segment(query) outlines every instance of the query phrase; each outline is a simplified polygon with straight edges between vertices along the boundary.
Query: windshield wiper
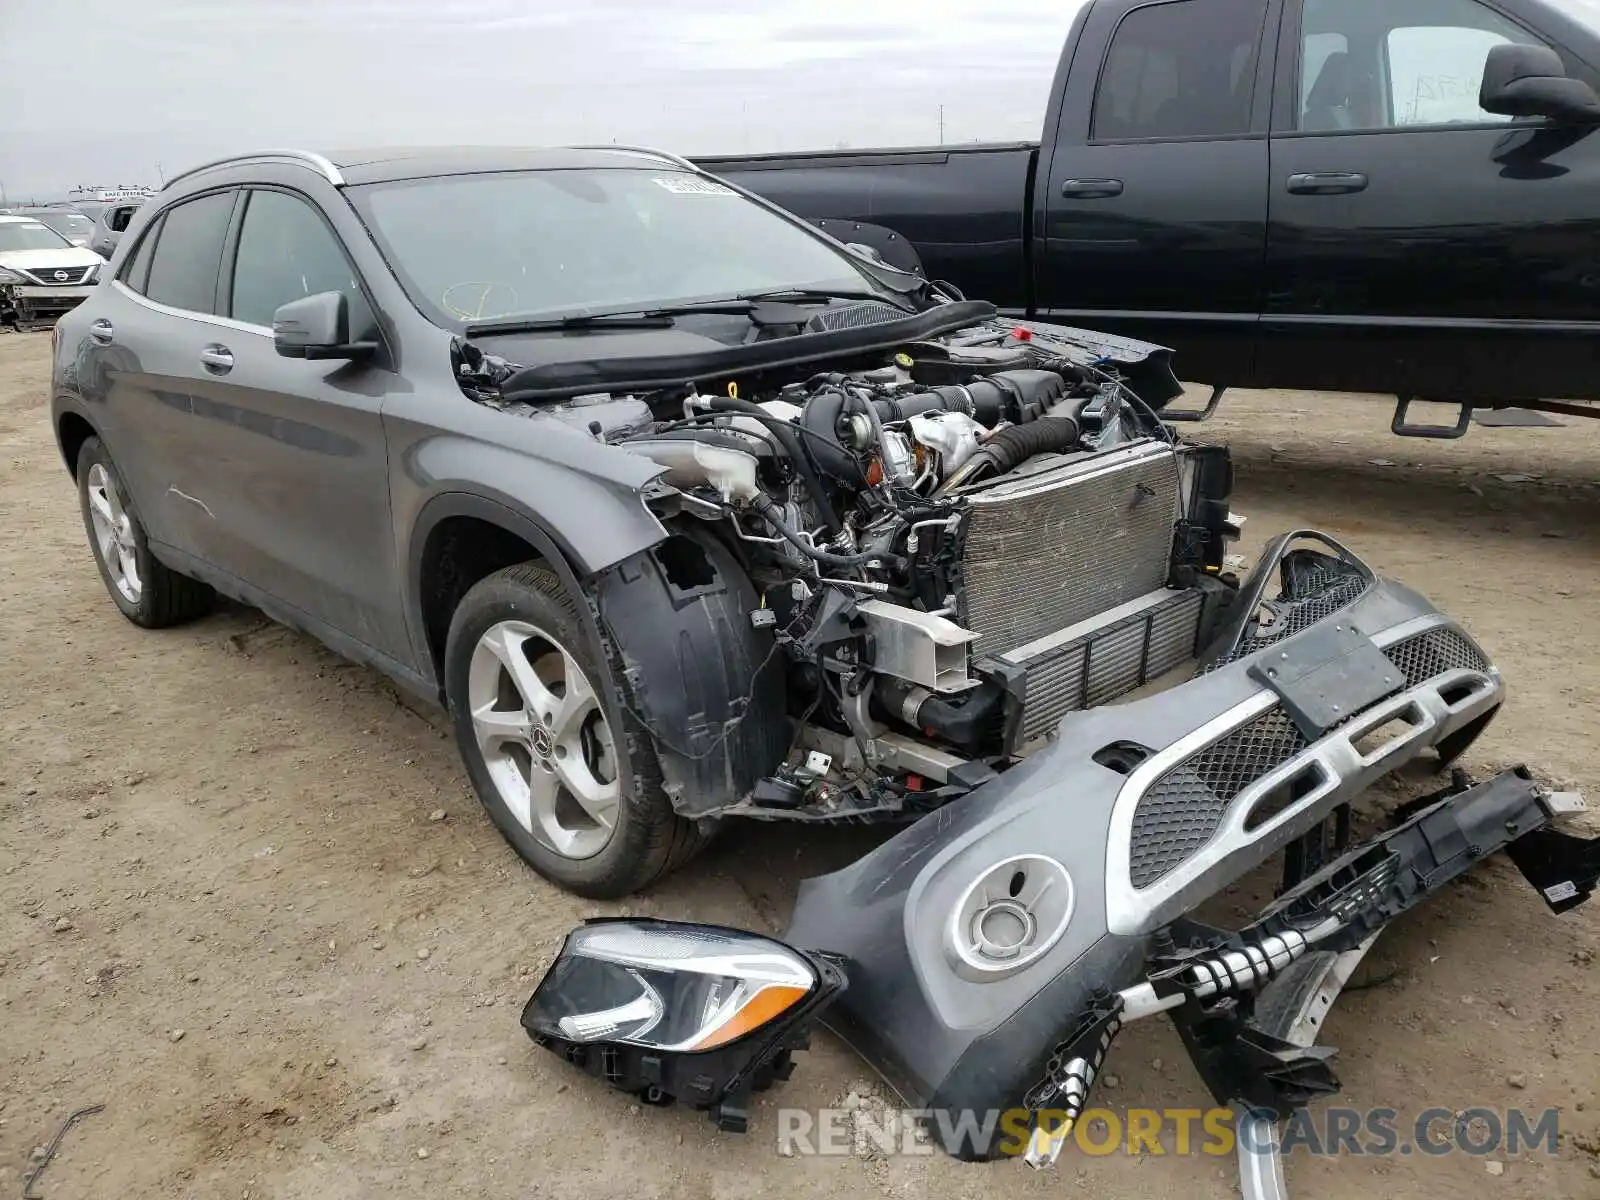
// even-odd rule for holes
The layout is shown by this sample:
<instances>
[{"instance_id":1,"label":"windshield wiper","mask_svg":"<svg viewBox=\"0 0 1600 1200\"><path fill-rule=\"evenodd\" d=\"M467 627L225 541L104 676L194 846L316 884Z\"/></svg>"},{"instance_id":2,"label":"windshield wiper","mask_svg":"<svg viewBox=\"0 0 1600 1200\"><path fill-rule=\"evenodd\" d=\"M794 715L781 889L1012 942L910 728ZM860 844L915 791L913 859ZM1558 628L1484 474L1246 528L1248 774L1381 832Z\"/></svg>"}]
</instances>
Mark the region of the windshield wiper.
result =
<instances>
[{"instance_id":1,"label":"windshield wiper","mask_svg":"<svg viewBox=\"0 0 1600 1200\"><path fill-rule=\"evenodd\" d=\"M597 327L626 329L635 328L667 328L672 326L676 316L702 314L721 315L746 315L755 306L752 298L738 297L733 299L639 308L573 312L565 315L545 317L509 318L468 323L464 332L469 336L565 330Z\"/></svg>"},{"instance_id":2,"label":"windshield wiper","mask_svg":"<svg viewBox=\"0 0 1600 1200\"><path fill-rule=\"evenodd\" d=\"M703 314L718 315L747 315L762 303L825 304L835 300L877 302L896 308L903 307L878 292L800 288L782 288L766 291L740 294L724 299L645 307L574 312L546 317L513 317L468 323L464 331L467 337L518 333L575 330L591 328L620 329L670 328L678 316Z\"/></svg>"},{"instance_id":3,"label":"windshield wiper","mask_svg":"<svg viewBox=\"0 0 1600 1200\"><path fill-rule=\"evenodd\" d=\"M768 291L749 293L740 293L738 299L756 302L825 303L834 300L861 301L874 301L899 308L894 301L880 293L869 291L837 290L805 288L781 288Z\"/></svg>"}]
</instances>

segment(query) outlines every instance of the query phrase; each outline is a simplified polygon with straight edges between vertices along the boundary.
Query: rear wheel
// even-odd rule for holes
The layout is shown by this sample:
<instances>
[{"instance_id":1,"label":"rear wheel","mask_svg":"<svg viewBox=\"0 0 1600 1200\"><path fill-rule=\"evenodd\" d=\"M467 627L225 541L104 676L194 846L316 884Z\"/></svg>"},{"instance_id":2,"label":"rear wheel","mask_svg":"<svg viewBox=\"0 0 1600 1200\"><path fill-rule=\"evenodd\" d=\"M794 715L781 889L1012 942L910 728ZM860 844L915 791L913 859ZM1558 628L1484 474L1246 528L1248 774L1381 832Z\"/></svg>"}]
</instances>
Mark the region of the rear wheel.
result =
<instances>
[{"instance_id":1,"label":"rear wheel","mask_svg":"<svg viewBox=\"0 0 1600 1200\"><path fill-rule=\"evenodd\" d=\"M554 574L536 564L521 564L486 577L467 593L454 614L445 652L445 686L458 746L478 797L505 838L538 873L572 892L598 898L616 898L644 888L684 863L704 842L695 825L676 815L663 787L658 760L648 737L628 712L616 712L607 698L607 682L629 703L626 679L592 651L572 600Z\"/></svg>"},{"instance_id":2,"label":"rear wheel","mask_svg":"<svg viewBox=\"0 0 1600 1200\"><path fill-rule=\"evenodd\" d=\"M120 476L99 438L90 437L81 445L76 463L81 510L95 560L111 598L130 621L149 629L185 623L207 613L214 604L215 594L209 586L170 569L152 556L143 524Z\"/></svg>"}]
</instances>

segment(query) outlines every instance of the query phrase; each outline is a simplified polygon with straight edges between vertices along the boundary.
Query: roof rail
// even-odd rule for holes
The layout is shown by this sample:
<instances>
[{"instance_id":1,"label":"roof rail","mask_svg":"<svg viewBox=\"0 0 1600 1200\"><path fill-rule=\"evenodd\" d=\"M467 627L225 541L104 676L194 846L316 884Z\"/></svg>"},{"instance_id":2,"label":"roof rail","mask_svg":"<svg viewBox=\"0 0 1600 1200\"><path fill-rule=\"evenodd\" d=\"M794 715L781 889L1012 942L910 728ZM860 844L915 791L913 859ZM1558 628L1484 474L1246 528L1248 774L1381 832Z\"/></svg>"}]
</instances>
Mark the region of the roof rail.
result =
<instances>
[{"instance_id":1,"label":"roof rail","mask_svg":"<svg viewBox=\"0 0 1600 1200\"><path fill-rule=\"evenodd\" d=\"M323 155L308 151L289 149L274 149L229 156L205 162L184 171L165 181L163 190L178 181L202 172L219 167L250 162L271 161L291 162L316 171L335 187L343 186L344 180L337 166Z\"/></svg>"},{"instance_id":2,"label":"roof rail","mask_svg":"<svg viewBox=\"0 0 1600 1200\"><path fill-rule=\"evenodd\" d=\"M677 165L687 170L699 173L701 169L689 160L679 155L651 147L627 144L607 143L578 145L570 148L579 150L617 151L654 157Z\"/></svg>"}]
</instances>

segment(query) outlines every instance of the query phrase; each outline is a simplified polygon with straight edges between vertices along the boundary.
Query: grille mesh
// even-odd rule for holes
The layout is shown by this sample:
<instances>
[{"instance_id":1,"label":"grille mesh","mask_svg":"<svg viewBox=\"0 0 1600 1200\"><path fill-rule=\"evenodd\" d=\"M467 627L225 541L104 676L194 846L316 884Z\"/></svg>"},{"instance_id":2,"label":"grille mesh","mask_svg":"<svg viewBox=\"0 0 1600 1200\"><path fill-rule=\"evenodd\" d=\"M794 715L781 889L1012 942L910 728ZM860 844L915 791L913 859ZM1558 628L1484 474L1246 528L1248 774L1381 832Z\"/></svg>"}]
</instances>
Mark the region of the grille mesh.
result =
<instances>
[{"instance_id":1,"label":"grille mesh","mask_svg":"<svg viewBox=\"0 0 1600 1200\"><path fill-rule=\"evenodd\" d=\"M1004 483L974 496L963 548L964 591L961 624L979 634L977 653L1002 654L1162 588L1166 582L1177 505L1178 471L1176 457L1166 448L1131 459L1109 470L1091 461Z\"/></svg>"},{"instance_id":2,"label":"grille mesh","mask_svg":"<svg viewBox=\"0 0 1600 1200\"><path fill-rule=\"evenodd\" d=\"M1367 583L1360 575L1324 567L1318 567L1305 573L1291 594L1286 594L1279 599L1280 619L1267 628L1245 637L1227 654L1208 667L1207 672L1221 668L1307 629L1353 603L1366 591Z\"/></svg>"},{"instance_id":3,"label":"grille mesh","mask_svg":"<svg viewBox=\"0 0 1600 1200\"><path fill-rule=\"evenodd\" d=\"M828 332L874 325L907 317L907 312L887 304L875 302L867 302L858 304L830 307L814 316L807 324L810 329L820 332Z\"/></svg>"},{"instance_id":4,"label":"grille mesh","mask_svg":"<svg viewBox=\"0 0 1600 1200\"><path fill-rule=\"evenodd\" d=\"M93 267L81 267L76 266L63 268L42 268L28 269L28 273L41 284L48 286L68 286L82 283ZM58 271L66 276L66 278L56 278Z\"/></svg>"},{"instance_id":5,"label":"grille mesh","mask_svg":"<svg viewBox=\"0 0 1600 1200\"><path fill-rule=\"evenodd\" d=\"M1133 817L1129 875L1135 887L1149 886L1184 861L1211 838L1233 798L1278 765L1307 748L1308 744L1283 709L1274 708L1165 773L1142 797ZM1455 669L1488 670L1490 664L1482 652L1460 631L1446 627L1435 627L1400 641L1384 651L1402 671L1409 688Z\"/></svg>"},{"instance_id":6,"label":"grille mesh","mask_svg":"<svg viewBox=\"0 0 1600 1200\"><path fill-rule=\"evenodd\" d=\"M1140 800L1133 817L1130 844L1130 879L1136 888L1151 885L1203 846L1215 831L1233 797L1309 745L1283 709L1274 707L1187 759L1154 782Z\"/></svg>"},{"instance_id":7,"label":"grille mesh","mask_svg":"<svg viewBox=\"0 0 1600 1200\"><path fill-rule=\"evenodd\" d=\"M1402 671L1410 687L1452 670L1463 669L1486 671L1489 666L1487 659L1464 635L1454 629L1438 627L1410 637L1388 648L1385 653Z\"/></svg>"}]
</instances>

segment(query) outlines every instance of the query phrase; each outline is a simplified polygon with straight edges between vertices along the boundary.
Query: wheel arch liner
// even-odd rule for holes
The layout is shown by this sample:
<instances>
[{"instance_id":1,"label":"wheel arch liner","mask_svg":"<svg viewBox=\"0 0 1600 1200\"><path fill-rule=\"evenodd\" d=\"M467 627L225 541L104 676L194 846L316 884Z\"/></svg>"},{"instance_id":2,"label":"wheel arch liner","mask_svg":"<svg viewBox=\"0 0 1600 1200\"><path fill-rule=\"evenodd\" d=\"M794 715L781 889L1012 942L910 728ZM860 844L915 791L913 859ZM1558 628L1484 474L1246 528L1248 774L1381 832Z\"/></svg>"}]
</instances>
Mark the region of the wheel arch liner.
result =
<instances>
[{"instance_id":1,"label":"wheel arch liner","mask_svg":"<svg viewBox=\"0 0 1600 1200\"><path fill-rule=\"evenodd\" d=\"M762 604L734 553L695 521L669 526L669 537L651 549L634 555L596 576L589 585L604 636L626 675L634 707L630 715L643 727L656 749L673 808L687 818L703 817L738 803L779 766L790 745L791 731L786 717L782 655L771 630L756 630L750 617Z\"/></svg>"}]
</instances>

